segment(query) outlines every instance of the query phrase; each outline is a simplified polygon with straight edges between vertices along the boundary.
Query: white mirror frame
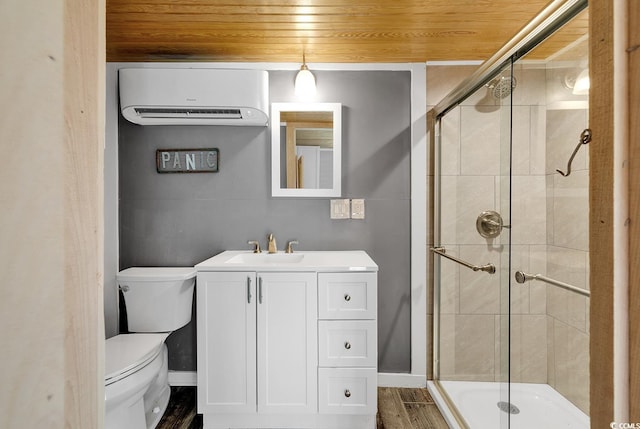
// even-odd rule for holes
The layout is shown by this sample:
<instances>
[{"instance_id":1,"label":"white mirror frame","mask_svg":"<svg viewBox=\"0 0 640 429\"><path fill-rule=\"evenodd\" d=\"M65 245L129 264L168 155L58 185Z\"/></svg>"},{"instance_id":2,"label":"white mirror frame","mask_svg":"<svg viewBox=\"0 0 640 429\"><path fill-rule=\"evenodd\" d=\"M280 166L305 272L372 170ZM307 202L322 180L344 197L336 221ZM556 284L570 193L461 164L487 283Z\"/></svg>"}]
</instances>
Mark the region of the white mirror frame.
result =
<instances>
[{"instance_id":1,"label":"white mirror frame","mask_svg":"<svg viewBox=\"0 0 640 429\"><path fill-rule=\"evenodd\" d=\"M272 187L272 197L341 197L341 177L342 173L341 156L342 149L341 140L342 133L341 116L341 112L342 108L341 103L271 103L271 121L272 167L271 171ZM305 112L314 111L322 111L333 112L333 187L320 189L304 189L282 188L280 175L281 169L280 145L281 141L280 131L281 117L281 112L294 112L297 111Z\"/></svg>"}]
</instances>

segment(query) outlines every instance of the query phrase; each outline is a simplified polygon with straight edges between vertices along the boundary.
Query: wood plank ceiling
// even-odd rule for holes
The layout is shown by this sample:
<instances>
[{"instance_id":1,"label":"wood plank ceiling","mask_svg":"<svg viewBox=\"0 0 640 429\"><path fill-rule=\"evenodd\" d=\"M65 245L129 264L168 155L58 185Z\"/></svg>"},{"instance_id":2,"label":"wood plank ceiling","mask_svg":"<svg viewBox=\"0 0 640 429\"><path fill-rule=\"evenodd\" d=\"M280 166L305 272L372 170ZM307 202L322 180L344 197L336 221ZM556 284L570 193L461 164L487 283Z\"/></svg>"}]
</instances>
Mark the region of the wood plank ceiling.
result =
<instances>
[{"instance_id":1,"label":"wood plank ceiling","mask_svg":"<svg viewBox=\"0 0 640 429\"><path fill-rule=\"evenodd\" d=\"M510 0L244 0L233 2L229 0L106 0L107 61L210 61L233 62L301 62L304 52L307 62L364 63L422 62L432 60L485 60L511 38L547 4L549 0L514 1Z\"/></svg>"}]
</instances>

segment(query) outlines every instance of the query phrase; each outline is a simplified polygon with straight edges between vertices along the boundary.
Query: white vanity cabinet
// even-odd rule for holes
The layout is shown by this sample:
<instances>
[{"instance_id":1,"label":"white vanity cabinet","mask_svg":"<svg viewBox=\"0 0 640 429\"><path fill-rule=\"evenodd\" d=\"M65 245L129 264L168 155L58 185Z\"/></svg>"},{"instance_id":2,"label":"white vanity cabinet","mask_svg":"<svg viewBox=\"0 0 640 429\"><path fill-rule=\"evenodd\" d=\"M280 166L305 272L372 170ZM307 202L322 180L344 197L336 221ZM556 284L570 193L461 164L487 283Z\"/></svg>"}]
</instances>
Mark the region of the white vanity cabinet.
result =
<instances>
[{"instance_id":1,"label":"white vanity cabinet","mask_svg":"<svg viewBox=\"0 0 640 429\"><path fill-rule=\"evenodd\" d=\"M198 272L197 283L198 375L198 413L315 413L317 408L317 380L314 373L317 365L317 290L316 273Z\"/></svg>"},{"instance_id":2,"label":"white vanity cabinet","mask_svg":"<svg viewBox=\"0 0 640 429\"><path fill-rule=\"evenodd\" d=\"M198 413L203 414L203 427L207 429L240 428L375 429L377 405L377 266L365 252L296 252L293 256L281 253L275 255L253 254L249 252L226 251L197 265L197 353Z\"/></svg>"}]
</instances>

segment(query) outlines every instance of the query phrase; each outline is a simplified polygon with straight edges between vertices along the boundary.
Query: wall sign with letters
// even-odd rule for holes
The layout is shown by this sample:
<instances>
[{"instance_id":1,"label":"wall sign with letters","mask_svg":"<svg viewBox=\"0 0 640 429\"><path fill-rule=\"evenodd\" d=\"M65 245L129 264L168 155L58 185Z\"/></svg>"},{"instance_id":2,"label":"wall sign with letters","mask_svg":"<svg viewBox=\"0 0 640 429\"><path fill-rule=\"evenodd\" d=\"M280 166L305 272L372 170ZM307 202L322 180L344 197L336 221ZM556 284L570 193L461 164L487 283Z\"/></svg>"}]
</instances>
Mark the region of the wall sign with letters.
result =
<instances>
[{"instance_id":1,"label":"wall sign with letters","mask_svg":"<svg viewBox=\"0 0 640 429\"><path fill-rule=\"evenodd\" d=\"M216 148L205 148L201 149L158 149L156 152L157 173L195 173L218 172L219 156L219 150Z\"/></svg>"}]
</instances>

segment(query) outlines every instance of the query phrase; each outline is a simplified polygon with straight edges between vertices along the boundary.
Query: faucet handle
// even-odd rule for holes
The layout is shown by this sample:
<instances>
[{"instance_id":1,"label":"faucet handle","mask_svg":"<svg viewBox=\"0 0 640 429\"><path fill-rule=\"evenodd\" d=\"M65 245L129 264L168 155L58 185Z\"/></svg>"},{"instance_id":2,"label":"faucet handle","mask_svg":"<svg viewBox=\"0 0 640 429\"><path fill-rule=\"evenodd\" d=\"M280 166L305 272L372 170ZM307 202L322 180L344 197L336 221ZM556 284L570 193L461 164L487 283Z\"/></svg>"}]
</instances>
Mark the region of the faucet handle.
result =
<instances>
[{"instance_id":1,"label":"faucet handle","mask_svg":"<svg viewBox=\"0 0 640 429\"><path fill-rule=\"evenodd\" d=\"M291 240L293 241L289 241L286 248L285 253L293 253L293 250L292 245L296 244L296 245L300 243L296 240Z\"/></svg>"},{"instance_id":2,"label":"faucet handle","mask_svg":"<svg viewBox=\"0 0 640 429\"><path fill-rule=\"evenodd\" d=\"M268 253L273 254L273 253L277 253L277 249L276 240L273 234L272 233L267 236L268 240Z\"/></svg>"},{"instance_id":3,"label":"faucet handle","mask_svg":"<svg viewBox=\"0 0 640 429\"><path fill-rule=\"evenodd\" d=\"M261 250L260 245L258 241L248 241L248 244L256 246L254 248L253 253L261 253Z\"/></svg>"}]
</instances>

